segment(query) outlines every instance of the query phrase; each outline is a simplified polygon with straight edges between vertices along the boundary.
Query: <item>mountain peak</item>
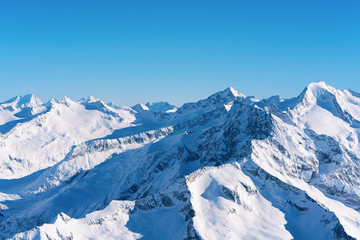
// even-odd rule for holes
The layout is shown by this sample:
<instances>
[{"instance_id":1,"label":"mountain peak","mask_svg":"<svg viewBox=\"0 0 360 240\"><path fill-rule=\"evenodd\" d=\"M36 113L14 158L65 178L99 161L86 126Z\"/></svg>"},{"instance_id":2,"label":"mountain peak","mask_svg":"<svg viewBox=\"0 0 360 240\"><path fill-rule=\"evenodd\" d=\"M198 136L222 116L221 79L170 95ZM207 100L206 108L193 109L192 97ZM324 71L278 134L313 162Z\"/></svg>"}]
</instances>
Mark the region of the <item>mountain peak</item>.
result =
<instances>
[{"instance_id":1,"label":"mountain peak","mask_svg":"<svg viewBox=\"0 0 360 240\"><path fill-rule=\"evenodd\" d=\"M22 97L20 102L19 103L34 105L38 105L42 104L42 101L33 94L28 94Z\"/></svg>"},{"instance_id":2,"label":"mountain peak","mask_svg":"<svg viewBox=\"0 0 360 240\"><path fill-rule=\"evenodd\" d=\"M164 112L175 109L177 107L168 103L168 102L161 101L159 102L149 102L144 105L149 109L149 110L157 112Z\"/></svg>"},{"instance_id":3,"label":"mountain peak","mask_svg":"<svg viewBox=\"0 0 360 240\"><path fill-rule=\"evenodd\" d=\"M234 88L230 86L230 87L227 88L222 92L227 94L229 95L233 95L235 97L245 98L246 96L239 91Z\"/></svg>"},{"instance_id":4,"label":"mountain peak","mask_svg":"<svg viewBox=\"0 0 360 240\"><path fill-rule=\"evenodd\" d=\"M177 109L176 106L170 104L167 102L162 101L158 102L148 102L145 104L140 103L133 106L131 108L139 112L146 111L161 112L165 112L174 110L175 111Z\"/></svg>"},{"instance_id":5,"label":"mountain peak","mask_svg":"<svg viewBox=\"0 0 360 240\"><path fill-rule=\"evenodd\" d=\"M66 96L65 96L58 101L58 102L66 105L69 106L73 103L74 103L74 101Z\"/></svg>"},{"instance_id":6,"label":"mountain peak","mask_svg":"<svg viewBox=\"0 0 360 240\"><path fill-rule=\"evenodd\" d=\"M315 82L308 84L308 85L299 96L298 98L302 100L301 101L308 103L316 102L316 99L325 95L334 95L340 90L338 90L330 85L323 81L317 81L319 82Z\"/></svg>"},{"instance_id":7,"label":"mountain peak","mask_svg":"<svg viewBox=\"0 0 360 240\"><path fill-rule=\"evenodd\" d=\"M207 100L214 100L222 104L230 102L237 98L241 98L245 100L246 96L237 90L231 87L229 87L224 90L216 93L207 98L209 99Z\"/></svg>"},{"instance_id":8,"label":"mountain peak","mask_svg":"<svg viewBox=\"0 0 360 240\"><path fill-rule=\"evenodd\" d=\"M22 95L14 97L8 100L1 103L0 104L4 107L10 107L14 109L17 108L33 107L42 104L42 101L33 94L25 94L27 95Z\"/></svg>"},{"instance_id":9,"label":"mountain peak","mask_svg":"<svg viewBox=\"0 0 360 240\"><path fill-rule=\"evenodd\" d=\"M140 104L137 104L131 107L133 109L138 112L147 111L149 111L149 108L144 104L138 103Z\"/></svg>"},{"instance_id":10,"label":"mountain peak","mask_svg":"<svg viewBox=\"0 0 360 240\"><path fill-rule=\"evenodd\" d=\"M81 103L91 103L99 101L101 101L101 100L96 98L92 96L87 96L89 97L85 97L79 100L78 102Z\"/></svg>"},{"instance_id":11,"label":"mountain peak","mask_svg":"<svg viewBox=\"0 0 360 240\"><path fill-rule=\"evenodd\" d=\"M319 81L317 82L313 82L309 84L306 88L306 89L311 91L316 95L317 93L326 91L333 92L337 89L323 81Z\"/></svg>"}]
</instances>

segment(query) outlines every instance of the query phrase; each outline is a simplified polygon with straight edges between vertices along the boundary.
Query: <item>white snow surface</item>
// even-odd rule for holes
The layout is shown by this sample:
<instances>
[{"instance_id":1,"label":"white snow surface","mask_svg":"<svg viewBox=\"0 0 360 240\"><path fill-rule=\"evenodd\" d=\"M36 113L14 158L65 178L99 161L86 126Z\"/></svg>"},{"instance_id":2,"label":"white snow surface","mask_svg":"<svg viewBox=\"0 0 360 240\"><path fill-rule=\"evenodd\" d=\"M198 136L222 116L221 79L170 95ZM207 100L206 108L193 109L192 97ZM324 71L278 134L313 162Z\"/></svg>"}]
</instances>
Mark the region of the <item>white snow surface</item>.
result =
<instances>
[{"instance_id":1,"label":"white snow surface","mask_svg":"<svg viewBox=\"0 0 360 240\"><path fill-rule=\"evenodd\" d=\"M60 100L53 99L44 103L33 95L18 96L0 103L0 239L360 239L360 131L360 94L350 90L339 90L324 82L310 83L299 96L289 99L276 96L261 100L246 96L231 87L197 102L187 103L178 108L166 102L139 104L132 107L125 107L103 101L91 96L75 101L65 97Z\"/></svg>"},{"instance_id":2,"label":"white snow surface","mask_svg":"<svg viewBox=\"0 0 360 240\"><path fill-rule=\"evenodd\" d=\"M200 171L198 179L194 182L188 181L189 189L191 193L191 202L195 212L194 225L202 239L292 239L292 235L285 229L286 220L284 214L261 195L257 193L249 194L245 187L256 189L255 185L248 176L243 173L240 168L232 165L224 165L223 167ZM190 174L189 179L192 179Z\"/></svg>"}]
</instances>

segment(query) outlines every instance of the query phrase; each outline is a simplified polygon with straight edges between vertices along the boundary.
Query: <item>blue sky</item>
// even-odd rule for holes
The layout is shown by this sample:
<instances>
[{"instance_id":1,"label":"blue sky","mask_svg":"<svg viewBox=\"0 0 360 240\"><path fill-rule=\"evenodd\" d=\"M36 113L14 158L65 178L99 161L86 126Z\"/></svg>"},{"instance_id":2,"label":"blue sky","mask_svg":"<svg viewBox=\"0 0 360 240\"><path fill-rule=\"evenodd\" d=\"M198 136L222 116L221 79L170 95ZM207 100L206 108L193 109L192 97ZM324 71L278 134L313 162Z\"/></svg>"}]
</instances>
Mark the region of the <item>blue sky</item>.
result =
<instances>
[{"instance_id":1,"label":"blue sky","mask_svg":"<svg viewBox=\"0 0 360 240\"><path fill-rule=\"evenodd\" d=\"M297 96L308 83L321 80L342 89L347 87L360 92L360 2L356 0L334 1L281 0L265 1L211 1L184 0L180 1L123 1L63 0L25 1L12 0L0 2L0 101L18 95L33 93L44 101L54 97L67 96L75 100L90 95L123 105L130 105L140 102L164 100L180 105L185 102L198 100L231 86L248 95L262 98L277 94L286 97Z\"/></svg>"}]
</instances>

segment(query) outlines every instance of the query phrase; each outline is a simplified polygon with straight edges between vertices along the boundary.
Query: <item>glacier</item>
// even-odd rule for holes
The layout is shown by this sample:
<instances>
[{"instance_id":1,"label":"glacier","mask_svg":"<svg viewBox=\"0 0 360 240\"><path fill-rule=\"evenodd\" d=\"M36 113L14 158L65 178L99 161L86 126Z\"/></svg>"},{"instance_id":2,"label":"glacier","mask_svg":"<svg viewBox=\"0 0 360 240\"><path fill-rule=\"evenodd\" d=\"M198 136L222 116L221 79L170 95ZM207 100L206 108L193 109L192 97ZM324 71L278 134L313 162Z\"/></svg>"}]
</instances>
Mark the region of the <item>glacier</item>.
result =
<instances>
[{"instance_id":1,"label":"glacier","mask_svg":"<svg viewBox=\"0 0 360 240\"><path fill-rule=\"evenodd\" d=\"M0 239L220 239L360 239L360 94L350 90L339 90L324 82L310 83L297 97L286 99L276 96L261 100L245 95L231 87L196 102L187 103L180 107L163 102L140 104L130 107L105 102L91 96L75 101L65 97L59 100L52 99L44 103L33 95L18 96L0 103Z\"/></svg>"}]
</instances>

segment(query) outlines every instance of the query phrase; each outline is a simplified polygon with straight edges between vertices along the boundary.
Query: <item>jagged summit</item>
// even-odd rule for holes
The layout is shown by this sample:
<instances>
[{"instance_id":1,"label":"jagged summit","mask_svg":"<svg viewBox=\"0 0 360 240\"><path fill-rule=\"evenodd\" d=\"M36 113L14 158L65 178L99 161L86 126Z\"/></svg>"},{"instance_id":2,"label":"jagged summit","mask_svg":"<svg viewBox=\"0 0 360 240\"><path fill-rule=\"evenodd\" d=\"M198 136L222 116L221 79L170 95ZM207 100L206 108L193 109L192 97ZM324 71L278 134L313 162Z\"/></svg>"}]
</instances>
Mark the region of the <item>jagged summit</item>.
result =
<instances>
[{"instance_id":1,"label":"jagged summit","mask_svg":"<svg viewBox=\"0 0 360 240\"><path fill-rule=\"evenodd\" d=\"M233 88L233 87L230 87L226 88L223 92L228 94L228 95L230 94L234 96L235 97L245 98L246 96L239 91Z\"/></svg>"},{"instance_id":2,"label":"jagged summit","mask_svg":"<svg viewBox=\"0 0 360 240\"><path fill-rule=\"evenodd\" d=\"M47 107L35 95L31 94L26 94L28 95L18 96L10 99L4 102L0 103L0 111L2 111L3 116L0 116L0 123L4 121L4 117L9 120L23 119L31 117L41 113L47 110ZM3 133L7 132L8 127L3 127L0 131Z\"/></svg>"},{"instance_id":3,"label":"jagged summit","mask_svg":"<svg viewBox=\"0 0 360 240\"><path fill-rule=\"evenodd\" d=\"M109 107L106 103L99 99L92 96L87 96L89 97L82 98L77 102L83 105L88 109L99 110L109 109Z\"/></svg>"},{"instance_id":4,"label":"jagged summit","mask_svg":"<svg viewBox=\"0 0 360 240\"><path fill-rule=\"evenodd\" d=\"M17 108L31 107L36 106L42 104L41 100L38 98L33 94L26 94L28 95L17 96L6 101L0 103L0 105L4 108L8 107Z\"/></svg>"},{"instance_id":5,"label":"jagged summit","mask_svg":"<svg viewBox=\"0 0 360 240\"><path fill-rule=\"evenodd\" d=\"M233 103L236 101L244 101L246 98L246 96L238 91L231 87L229 87L224 90L211 95L208 98L200 100L197 102L186 103L180 107L177 111L177 113L189 113L193 114L197 112L205 112L212 111L216 109L226 109L228 112L232 107Z\"/></svg>"},{"instance_id":6,"label":"jagged summit","mask_svg":"<svg viewBox=\"0 0 360 240\"><path fill-rule=\"evenodd\" d=\"M85 97L79 100L78 102L83 103L90 103L100 101L102 100L96 98L92 96L87 96L89 97Z\"/></svg>"},{"instance_id":7,"label":"jagged summit","mask_svg":"<svg viewBox=\"0 0 360 240\"><path fill-rule=\"evenodd\" d=\"M138 112L147 111L151 110L144 104L138 103L140 104L137 104L131 107L133 109Z\"/></svg>"},{"instance_id":8,"label":"jagged summit","mask_svg":"<svg viewBox=\"0 0 360 240\"><path fill-rule=\"evenodd\" d=\"M234 100L235 99L245 99L246 97L247 96L243 94L237 90L231 87L229 87L224 90L216 93L207 98L210 100L216 100L216 99L222 102L229 102Z\"/></svg>"},{"instance_id":9,"label":"jagged summit","mask_svg":"<svg viewBox=\"0 0 360 240\"><path fill-rule=\"evenodd\" d=\"M62 97L59 101L59 103L74 103L75 101L70 98L66 96Z\"/></svg>"},{"instance_id":10,"label":"jagged summit","mask_svg":"<svg viewBox=\"0 0 360 240\"><path fill-rule=\"evenodd\" d=\"M42 104L42 101L33 94L28 94L26 95L25 95L21 97L19 97L18 102L17 104L22 105L38 105Z\"/></svg>"}]
</instances>

